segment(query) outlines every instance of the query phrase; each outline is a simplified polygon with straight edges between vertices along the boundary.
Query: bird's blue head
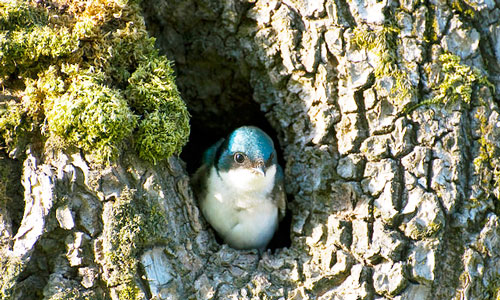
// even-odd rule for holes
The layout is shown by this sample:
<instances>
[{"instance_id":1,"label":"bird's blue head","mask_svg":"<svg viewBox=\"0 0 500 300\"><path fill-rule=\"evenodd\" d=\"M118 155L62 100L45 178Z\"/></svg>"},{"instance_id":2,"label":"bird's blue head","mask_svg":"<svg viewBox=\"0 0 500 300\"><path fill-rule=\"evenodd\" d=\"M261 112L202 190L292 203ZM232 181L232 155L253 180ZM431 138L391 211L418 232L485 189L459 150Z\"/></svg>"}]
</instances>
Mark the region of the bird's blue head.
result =
<instances>
[{"instance_id":1,"label":"bird's blue head","mask_svg":"<svg viewBox=\"0 0 500 300\"><path fill-rule=\"evenodd\" d=\"M257 174L264 175L269 168L277 163L276 153L272 139L262 130L253 126L245 126L237 129L232 132L219 148L215 156L216 168L220 171L227 171L233 169L249 169L253 171Z\"/></svg>"}]
</instances>

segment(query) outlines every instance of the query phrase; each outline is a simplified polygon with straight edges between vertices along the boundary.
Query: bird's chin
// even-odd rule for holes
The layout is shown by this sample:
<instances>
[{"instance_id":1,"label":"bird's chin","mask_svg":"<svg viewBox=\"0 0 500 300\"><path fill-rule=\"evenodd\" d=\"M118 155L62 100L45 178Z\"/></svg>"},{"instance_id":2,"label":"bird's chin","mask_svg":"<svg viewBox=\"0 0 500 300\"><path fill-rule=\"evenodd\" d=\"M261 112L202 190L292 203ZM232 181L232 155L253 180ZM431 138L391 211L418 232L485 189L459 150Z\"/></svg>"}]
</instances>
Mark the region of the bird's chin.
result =
<instances>
[{"instance_id":1,"label":"bird's chin","mask_svg":"<svg viewBox=\"0 0 500 300\"><path fill-rule=\"evenodd\" d=\"M242 190L257 190L264 189L266 190L274 184L275 168L273 165L266 173L260 172L256 170L250 169L242 169L232 170L225 174L221 174L225 182L231 182L232 186Z\"/></svg>"},{"instance_id":2,"label":"bird's chin","mask_svg":"<svg viewBox=\"0 0 500 300\"><path fill-rule=\"evenodd\" d=\"M263 171L253 169L249 171L254 175L258 177L265 177L265 173L261 172Z\"/></svg>"}]
</instances>

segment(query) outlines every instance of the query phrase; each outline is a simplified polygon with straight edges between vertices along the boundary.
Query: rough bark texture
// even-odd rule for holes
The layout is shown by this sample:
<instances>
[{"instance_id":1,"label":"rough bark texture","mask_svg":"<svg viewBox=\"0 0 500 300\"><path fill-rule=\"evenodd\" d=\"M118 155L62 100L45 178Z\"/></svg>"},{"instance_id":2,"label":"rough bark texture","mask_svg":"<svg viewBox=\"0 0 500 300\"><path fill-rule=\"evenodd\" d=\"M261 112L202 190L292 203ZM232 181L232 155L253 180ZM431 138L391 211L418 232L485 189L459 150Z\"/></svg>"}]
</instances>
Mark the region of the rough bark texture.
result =
<instances>
[{"instance_id":1,"label":"rough bark texture","mask_svg":"<svg viewBox=\"0 0 500 300\"><path fill-rule=\"evenodd\" d=\"M59 298L258 299L489 299L500 298L500 115L499 102L500 78L500 4L490 1L403 1L399 3L388 1L176 1L144 1L142 5L149 29L160 47L176 64L177 84L192 113L193 135L184 158L190 167L205 145L242 122L260 123L263 114L275 132L283 153L290 215L290 244L259 256L255 251L237 251L218 243L199 212L191 192L186 168L178 157L154 166L127 152L112 166L103 168L90 165L80 152L39 153L30 149L22 168L8 158L1 160L3 170L21 182L24 189L24 216L19 191L11 188L10 182L2 187L6 200L0 202L0 234L2 249L2 292L12 299Z\"/></svg>"}]
</instances>

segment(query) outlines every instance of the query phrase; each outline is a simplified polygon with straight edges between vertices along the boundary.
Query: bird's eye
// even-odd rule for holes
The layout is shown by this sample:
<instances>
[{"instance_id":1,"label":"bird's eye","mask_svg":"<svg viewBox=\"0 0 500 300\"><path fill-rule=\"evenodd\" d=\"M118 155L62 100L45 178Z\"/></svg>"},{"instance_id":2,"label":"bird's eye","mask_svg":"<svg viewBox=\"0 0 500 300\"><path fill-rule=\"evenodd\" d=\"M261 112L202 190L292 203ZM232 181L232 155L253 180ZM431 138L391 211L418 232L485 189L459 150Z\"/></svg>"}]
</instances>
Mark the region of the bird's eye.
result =
<instances>
[{"instance_id":1,"label":"bird's eye","mask_svg":"<svg viewBox=\"0 0 500 300\"><path fill-rule=\"evenodd\" d=\"M245 161L245 157L244 154L240 153L235 153L234 156L234 161L240 164L244 162Z\"/></svg>"}]
</instances>

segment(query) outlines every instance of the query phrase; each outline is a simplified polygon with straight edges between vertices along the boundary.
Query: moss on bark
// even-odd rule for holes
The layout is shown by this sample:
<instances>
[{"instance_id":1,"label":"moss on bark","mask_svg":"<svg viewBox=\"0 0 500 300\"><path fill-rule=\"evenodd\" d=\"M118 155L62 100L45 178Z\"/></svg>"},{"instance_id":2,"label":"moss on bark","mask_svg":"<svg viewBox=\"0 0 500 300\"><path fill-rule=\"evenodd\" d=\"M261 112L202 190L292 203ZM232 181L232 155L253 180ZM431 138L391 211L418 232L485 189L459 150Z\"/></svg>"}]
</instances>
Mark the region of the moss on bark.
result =
<instances>
[{"instance_id":1,"label":"moss on bark","mask_svg":"<svg viewBox=\"0 0 500 300\"><path fill-rule=\"evenodd\" d=\"M39 3L35 1L17 1L1 4L0 31L0 84L14 95L10 101L3 101L0 113L0 131L4 144L13 156L23 154L25 145L41 137L43 141L58 139L58 143L46 143L47 147L58 147L76 146L89 153L95 162L102 163L115 159L126 141L132 141L141 157L153 162L164 159L175 153L179 153L189 136L189 115L176 87L173 71L166 57L159 55L154 46L155 41L146 31L137 1L104 1L82 1Z\"/></svg>"}]
</instances>

